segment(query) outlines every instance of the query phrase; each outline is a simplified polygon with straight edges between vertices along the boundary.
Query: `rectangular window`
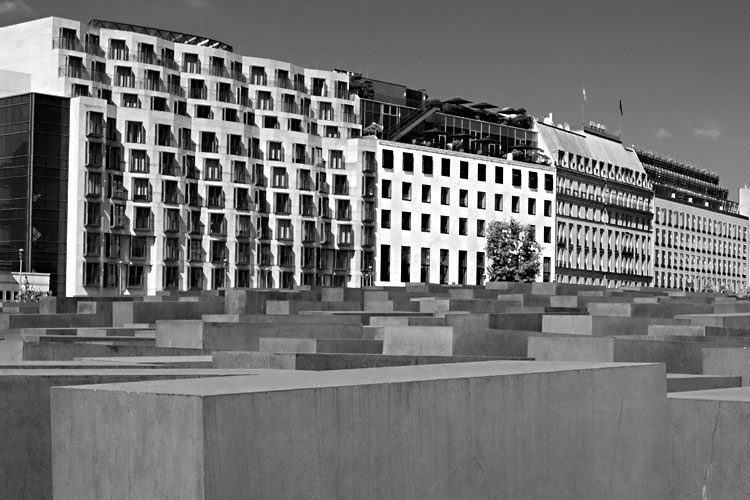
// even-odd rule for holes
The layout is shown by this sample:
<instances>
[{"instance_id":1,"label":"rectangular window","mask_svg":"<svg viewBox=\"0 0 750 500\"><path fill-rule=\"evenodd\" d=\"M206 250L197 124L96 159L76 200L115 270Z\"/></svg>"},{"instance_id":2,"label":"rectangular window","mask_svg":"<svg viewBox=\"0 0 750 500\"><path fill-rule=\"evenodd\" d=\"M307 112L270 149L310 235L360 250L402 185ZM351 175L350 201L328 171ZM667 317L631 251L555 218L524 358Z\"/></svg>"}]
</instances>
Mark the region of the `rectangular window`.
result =
<instances>
[{"instance_id":1,"label":"rectangular window","mask_svg":"<svg viewBox=\"0 0 750 500\"><path fill-rule=\"evenodd\" d=\"M450 203L450 189L445 187L441 188L441 204L444 205L449 205Z\"/></svg>"},{"instance_id":2,"label":"rectangular window","mask_svg":"<svg viewBox=\"0 0 750 500\"><path fill-rule=\"evenodd\" d=\"M551 227L547 226L544 226L543 233L543 242L546 243L551 243Z\"/></svg>"},{"instance_id":3,"label":"rectangular window","mask_svg":"<svg viewBox=\"0 0 750 500\"><path fill-rule=\"evenodd\" d=\"M450 159L446 158L443 158L441 162L441 175L444 176L448 177L452 174L450 172L451 168L450 163Z\"/></svg>"},{"instance_id":4,"label":"rectangular window","mask_svg":"<svg viewBox=\"0 0 750 500\"><path fill-rule=\"evenodd\" d=\"M536 215L536 199L528 199L528 214L531 215Z\"/></svg>"},{"instance_id":5,"label":"rectangular window","mask_svg":"<svg viewBox=\"0 0 750 500\"><path fill-rule=\"evenodd\" d=\"M497 211L503 211L503 195L501 194L496 194L494 198L494 210Z\"/></svg>"},{"instance_id":6,"label":"rectangular window","mask_svg":"<svg viewBox=\"0 0 750 500\"><path fill-rule=\"evenodd\" d=\"M390 210L385 210L385 209L381 211L381 228L390 228L391 226L391 214Z\"/></svg>"},{"instance_id":7,"label":"rectangular window","mask_svg":"<svg viewBox=\"0 0 750 500\"><path fill-rule=\"evenodd\" d=\"M408 231L411 230L411 213L409 212L403 212L402 215L402 224L401 226L402 230Z\"/></svg>"},{"instance_id":8,"label":"rectangular window","mask_svg":"<svg viewBox=\"0 0 750 500\"><path fill-rule=\"evenodd\" d=\"M134 287L138 288L143 287L144 283L144 266L136 265L130 265L128 269L128 287Z\"/></svg>"},{"instance_id":9,"label":"rectangular window","mask_svg":"<svg viewBox=\"0 0 750 500\"><path fill-rule=\"evenodd\" d=\"M405 246L401 248L401 277L400 275L401 282L406 283L410 282L410 258L411 258L409 246Z\"/></svg>"},{"instance_id":10,"label":"rectangular window","mask_svg":"<svg viewBox=\"0 0 750 500\"><path fill-rule=\"evenodd\" d=\"M520 169L512 169L512 186L515 187L521 187L522 183L522 174Z\"/></svg>"},{"instance_id":11,"label":"rectangular window","mask_svg":"<svg viewBox=\"0 0 750 500\"><path fill-rule=\"evenodd\" d=\"M469 177L469 165L467 161L460 161L460 170L459 174L461 179L468 179Z\"/></svg>"},{"instance_id":12,"label":"rectangular window","mask_svg":"<svg viewBox=\"0 0 750 500\"><path fill-rule=\"evenodd\" d=\"M386 282L390 281L390 245L381 245L380 250L380 260L381 264L380 275L380 280Z\"/></svg>"},{"instance_id":13,"label":"rectangular window","mask_svg":"<svg viewBox=\"0 0 750 500\"><path fill-rule=\"evenodd\" d=\"M520 198L517 196L513 196L512 199L512 212L515 213L520 213Z\"/></svg>"},{"instance_id":14,"label":"rectangular window","mask_svg":"<svg viewBox=\"0 0 750 500\"><path fill-rule=\"evenodd\" d=\"M220 163L218 159L205 159L204 168L204 176L205 180L216 181L221 181L221 167Z\"/></svg>"},{"instance_id":15,"label":"rectangular window","mask_svg":"<svg viewBox=\"0 0 750 500\"><path fill-rule=\"evenodd\" d=\"M467 218L459 218L459 235L467 235L468 233L468 222Z\"/></svg>"},{"instance_id":16,"label":"rectangular window","mask_svg":"<svg viewBox=\"0 0 750 500\"><path fill-rule=\"evenodd\" d=\"M477 221L477 236L480 237L484 237L485 235L485 221L480 219L478 220Z\"/></svg>"},{"instance_id":17,"label":"rectangular window","mask_svg":"<svg viewBox=\"0 0 750 500\"><path fill-rule=\"evenodd\" d=\"M528 177L528 183L529 189L533 190L537 190L538 188L538 173L536 172L529 172Z\"/></svg>"},{"instance_id":18,"label":"rectangular window","mask_svg":"<svg viewBox=\"0 0 750 500\"><path fill-rule=\"evenodd\" d=\"M430 203L431 201L431 186L427 185L422 185L422 202L425 203Z\"/></svg>"},{"instance_id":19,"label":"rectangular window","mask_svg":"<svg viewBox=\"0 0 750 500\"><path fill-rule=\"evenodd\" d=\"M86 193L87 196L101 196L102 192L102 178L101 173L87 172Z\"/></svg>"},{"instance_id":20,"label":"rectangular window","mask_svg":"<svg viewBox=\"0 0 750 500\"><path fill-rule=\"evenodd\" d=\"M408 172L410 173L414 171L414 158L412 153L408 153L404 152L403 155L403 170L404 172Z\"/></svg>"},{"instance_id":21,"label":"rectangular window","mask_svg":"<svg viewBox=\"0 0 750 500\"><path fill-rule=\"evenodd\" d=\"M421 217L421 231L424 232L430 232L430 223L431 215L429 214L422 214Z\"/></svg>"},{"instance_id":22,"label":"rectangular window","mask_svg":"<svg viewBox=\"0 0 750 500\"><path fill-rule=\"evenodd\" d=\"M477 177L479 182L485 182L486 180L486 165L481 163L478 164Z\"/></svg>"},{"instance_id":23,"label":"rectangular window","mask_svg":"<svg viewBox=\"0 0 750 500\"><path fill-rule=\"evenodd\" d=\"M382 164L384 169L393 169L394 158L394 154L392 150L384 149L382 152Z\"/></svg>"},{"instance_id":24,"label":"rectangular window","mask_svg":"<svg viewBox=\"0 0 750 500\"><path fill-rule=\"evenodd\" d=\"M552 192L554 188L554 179L552 174L545 174L544 181L544 187L545 191L550 192Z\"/></svg>"},{"instance_id":25,"label":"rectangular window","mask_svg":"<svg viewBox=\"0 0 750 500\"><path fill-rule=\"evenodd\" d=\"M467 264L467 251L463 250L459 250L458 255L458 265L459 269L458 280L458 284L462 285L466 284Z\"/></svg>"},{"instance_id":26,"label":"rectangular window","mask_svg":"<svg viewBox=\"0 0 750 500\"><path fill-rule=\"evenodd\" d=\"M409 201L411 200L412 196L412 184L408 182L403 182L402 185L402 200Z\"/></svg>"},{"instance_id":27,"label":"rectangular window","mask_svg":"<svg viewBox=\"0 0 750 500\"><path fill-rule=\"evenodd\" d=\"M468 207L468 190L462 190L464 189L460 190L459 191L459 206L462 207Z\"/></svg>"},{"instance_id":28,"label":"rectangular window","mask_svg":"<svg viewBox=\"0 0 750 500\"><path fill-rule=\"evenodd\" d=\"M476 268L477 266L476 275L476 285L481 285L484 283L485 275L485 256L484 252L477 252L476 257Z\"/></svg>"},{"instance_id":29,"label":"rectangular window","mask_svg":"<svg viewBox=\"0 0 750 500\"><path fill-rule=\"evenodd\" d=\"M547 217L551 217L552 215L551 211L552 205L552 204L551 200L545 200L544 203L544 216Z\"/></svg>"},{"instance_id":30,"label":"rectangular window","mask_svg":"<svg viewBox=\"0 0 750 500\"><path fill-rule=\"evenodd\" d=\"M386 199L390 199L391 197L391 180L387 179L383 179L382 182L381 193L382 191L382 198Z\"/></svg>"},{"instance_id":31,"label":"rectangular window","mask_svg":"<svg viewBox=\"0 0 750 500\"><path fill-rule=\"evenodd\" d=\"M432 175L433 173L433 157L431 156L426 155L422 156L422 173L426 175Z\"/></svg>"},{"instance_id":32,"label":"rectangular window","mask_svg":"<svg viewBox=\"0 0 750 500\"><path fill-rule=\"evenodd\" d=\"M486 194L483 192L478 192L477 195L477 208L480 209L485 209L486 207Z\"/></svg>"},{"instance_id":33,"label":"rectangular window","mask_svg":"<svg viewBox=\"0 0 750 500\"><path fill-rule=\"evenodd\" d=\"M449 234L449 217L447 216L441 216L440 219L440 232L443 234Z\"/></svg>"},{"instance_id":34,"label":"rectangular window","mask_svg":"<svg viewBox=\"0 0 750 500\"><path fill-rule=\"evenodd\" d=\"M495 183L498 184L502 184L503 182L503 167L501 166L496 166L495 169Z\"/></svg>"},{"instance_id":35,"label":"rectangular window","mask_svg":"<svg viewBox=\"0 0 750 500\"><path fill-rule=\"evenodd\" d=\"M447 284L449 276L449 249L440 249L440 284Z\"/></svg>"},{"instance_id":36,"label":"rectangular window","mask_svg":"<svg viewBox=\"0 0 750 500\"><path fill-rule=\"evenodd\" d=\"M430 248L421 248L420 269L420 281L424 283L429 283L430 265Z\"/></svg>"}]
</instances>

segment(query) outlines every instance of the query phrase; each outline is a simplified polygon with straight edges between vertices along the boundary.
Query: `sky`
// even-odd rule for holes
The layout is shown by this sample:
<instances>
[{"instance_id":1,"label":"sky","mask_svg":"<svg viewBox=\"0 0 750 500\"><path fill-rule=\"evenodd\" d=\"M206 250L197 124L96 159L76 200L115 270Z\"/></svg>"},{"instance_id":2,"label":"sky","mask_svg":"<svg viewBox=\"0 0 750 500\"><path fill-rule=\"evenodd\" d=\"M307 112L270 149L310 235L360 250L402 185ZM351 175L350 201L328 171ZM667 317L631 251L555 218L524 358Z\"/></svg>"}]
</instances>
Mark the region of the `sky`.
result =
<instances>
[{"instance_id":1,"label":"sky","mask_svg":"<svg viewBox=\"0 0 750 500\"><path fill-rule=\"evenodd\" d=\"M554 121L580 128L581 119L606 125L609 132L622 133L624 143L655 151L718 173L736 201L738 188L750 183L750 137L748 133L750 70L745 51L750 47L750 2L743 0L700 1L694 0L535 0L465 0L450 2L439 0L253 0L0 0L0 26L53 15L78 20L102 19L162 28L214 38L232 45L237 53L289 61L307 67L356 71L373 78L425 89L431 98L446 99L458 96L501 106L523 107L540 119L552 112ZM582 91L585 86L587 100L584 107Z\"/></svg>"}]
</instances>

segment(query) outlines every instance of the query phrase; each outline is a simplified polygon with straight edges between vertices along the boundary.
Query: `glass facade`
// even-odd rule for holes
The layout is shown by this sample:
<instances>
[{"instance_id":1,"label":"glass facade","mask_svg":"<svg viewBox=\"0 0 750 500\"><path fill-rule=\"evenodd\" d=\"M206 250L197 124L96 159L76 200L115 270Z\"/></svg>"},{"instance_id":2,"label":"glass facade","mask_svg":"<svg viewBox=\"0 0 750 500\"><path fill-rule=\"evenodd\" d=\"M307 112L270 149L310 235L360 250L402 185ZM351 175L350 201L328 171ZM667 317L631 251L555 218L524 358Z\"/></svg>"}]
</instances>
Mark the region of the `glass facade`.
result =
<instances>
[{"instance_id":1,"label":"glass facade","mask_svg":"<svg viewBox=\"0 0 750 500\"><path fill-rule=\"evenodd\" d=\"M50 289L57 295L65 290L65 264L68 154L69 118L69 99L36 94L27 94L0 99L0 267L16 272L19 268L19 248L25 249L23 271L50 273Z\"/></svg>"}]
</instances>

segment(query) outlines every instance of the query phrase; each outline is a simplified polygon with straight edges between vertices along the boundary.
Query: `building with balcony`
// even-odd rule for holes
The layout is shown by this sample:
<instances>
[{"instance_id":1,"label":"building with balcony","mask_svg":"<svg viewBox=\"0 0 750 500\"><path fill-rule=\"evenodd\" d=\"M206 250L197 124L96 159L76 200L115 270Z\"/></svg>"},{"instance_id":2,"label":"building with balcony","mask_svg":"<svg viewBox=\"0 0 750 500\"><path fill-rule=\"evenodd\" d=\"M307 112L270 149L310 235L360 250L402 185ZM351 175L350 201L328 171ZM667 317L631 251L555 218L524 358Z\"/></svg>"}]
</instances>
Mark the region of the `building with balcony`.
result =
<instances>
[{"instance_id":1,"label":"building with balcony","mask_svg":"<svg viewBox=\"0 0 750 500\"><path fill-rule=\"evenodd\" d=\"M621 144L619 138L593 127L585 127L580 132L552 124L551 119L538 123L540 146L552 159L557 170L556 225L557 242L555 271L559 282L598 285L614 287L651 285L653 276L652 237L654 211L652 185L635 152Z\"/></svg>"},{"instance_id":2,"label":"building with balcony","mask_svg":"<svg viewBox=\"0 0 750 500\"><path fill-rule=\"evenodd\" d=\"M720 290L738 290L747 285L747 249L748 217L740 213L740 205L728 199L729 190L719 184L719 178L717 174L660 154L636 148L636 153L654 185L655 197L654 258L654 285L658 287L683 289L687 291Z\"/></svg>"},{"instance_id":3,"label":"building with balcony","mask_svg":"<svg viewBox=\"0 0 750 500\"><path fill-rule=\"evenodd\" d=\"M62 124L55 166L37 136L29 136L2 166L5 177L13 179L1 196L15 199L3 215L5 248L0 260L17 263L16 250L29 247L27 268L46 272L36 259L56 260L52 286L54 293L71 295L152 294L161 289L213 289L223 287L290 287L296 284L359 285L361 269L361 191L364 180L357 142L361 134L356 97L350 90L350 75L341 72L310 69L280 61L237 55L228 44L204 37L106 21L80 22L58 18L46 18L0 29L0 45L14 49L0 52L0 78L7 105L19 99L38 102L35 115L41 115L47 100L57 101L55 118ZM65 189L56 195L36 188L35 179L50 178ZM39 226L43 222L64 228L54 231ZM4 130L15 132L15 123L3 123ZM46 241L60 236L63 241Z\"/></svg>"}]
</instances>

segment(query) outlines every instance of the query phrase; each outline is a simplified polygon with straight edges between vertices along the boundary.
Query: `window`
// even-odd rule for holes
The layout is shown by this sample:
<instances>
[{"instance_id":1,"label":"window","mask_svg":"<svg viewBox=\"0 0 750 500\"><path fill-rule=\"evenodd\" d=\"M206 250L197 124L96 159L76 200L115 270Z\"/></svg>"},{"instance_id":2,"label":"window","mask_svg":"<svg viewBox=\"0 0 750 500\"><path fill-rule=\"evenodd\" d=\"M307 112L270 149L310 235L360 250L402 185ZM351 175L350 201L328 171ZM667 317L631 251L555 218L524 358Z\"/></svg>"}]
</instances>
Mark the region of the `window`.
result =
<instances>
[{"instance_id":1,"label":"window","mask_svg":"<svg viewBox=\"0 0 750 500\"><path fill-rule=\"evenodd\" d=\"M85 265L84 274L84 286L99 286L100 274L100 264L87 262Z\"/></svg>"},{"instance_id":2,"label":"window","mask_svg":"<svg viewBox=\"0 0 750 500\"><path fill-rule=\"evenodd\" d=\"M164 283L163 285L164 289L175 290L179 288L179 267L175 266L164 266Z\"/></svg>"},{"instance_id":3,"label":"window","mask_svg":"<svg viewBox=\"0 0 750 500\"><path fill-rule=\"evenodd\" d=\"M495 183L498 184L502 184L503 182L503 167L501 166L496 166L495 169Z\"/></svg>"},{"instance_id":4,"label":"window","mask_svg":"<svg viewBox=\"0 0 750 500\"><path fill-rule=\"evenodd\" d=\"M380 276L380 281L390 281L390 245L381 245L380 250L380 259L381 263Z\"/></svg>"},{"instance_id":5,"label":"window","mask_svg":"<svg viewBox=\"0 0 750 500\"><path fill-rule=\"evenodd\" d=\"M391 214L390 210L385 210L385 209L381 211L381 228L390 228L391 226Z\"/></svg>"},{"instance_id":6,"label":"window","mask_svg":"<svg viewBox=\"0 0 750 500\"><path fill-rule=\"evenodd\" d=\"M451 169L450 164L450 159L447 158L443 158L441 162L441 175L444 176L448 177L451 175L450 172Z\"/></svg>"},{"instance_id":7,"label":"window","mask_svg":"<svg viewBox=\"0 0 750 500\"><path fill-rule=\"evenodd\" d=\"M422 185L422 202L425 203L430 203L431 201L431 186L427 185Z\"/></svg>"},{"instance_id":8,"label":"window","mask_svg":"<svg viewBox=\"0 0 750 500\"><path fill-rule=\"evenodd\" d=\"M485 256L484 252L477 252L476 257L476 267L477 265L476 274L476 284L481 286L484 282L485 276Z\"/></svg>"},{"instance_id":9,"label":"window","mask_svg":"<svg viewBox=\"0 0 750 500\"><path fill-rule=\"evenodd\" d=\"M464 250L459 250L458 255L458 265L459 269L458 280L458 284L462 285L466 284L467 264L467 252Z\"/></svg>"},{"instance_id":10,"label":"window","mask_svg":"<svg viewBox=\"0 0 750 500\"><path fill-rule=\"evenodd\" d=\"M99 256L101 252L101 235L98 233L91 233L85 232L85 256Z\"/></svg>"},{"instance_id":11,"label":"window","mask_svg":"<svg viewBox=\"0 0 750 500\"><path fill-rule=\"evenodd\" d=\"M151 109L155 111L160 111L164 112L168 111L167 104L167 99L162 97L151 97Z\"/></svg>"},{"instance_id":12,"label":"window","mask_svg":"<svg viewBox=\"0 0 750 500\"><path fill-rule=\"evenodd\" d=\"M422 214L421 217L421 231L424 232L430 232L430 225L431 215L429 214Z\"/></svg>"},{"instance_id":13,"label":"window","mask_svg":"<svg viewBox=\"0 0 750 500\"><path fill-rule=\"evenodd\" d=\"M432 175L433 173L433 158L432 156L424 155L422 158L422 173L426 175Z\"/></svg>"},{"instance_id":14,"label":"window","mask_svg":"<svg viewBox=\"0 0 750 500\"><path fill-rule=\"evenodd\" d=\"M344 162L343 151L337 150L329 150L329 168L340 169L344 168Z\"/></svg>"},{"instance_id":15,"label":"window","mask_svg":"<svg viewBox=\"0 0 750 500\"><path fill-rule=\"evenodd\" d=\"M503 211L503 195L501 194L495 194L494 201L494 210L497 211Z\"/></svg>"},{"instance_id":16,"label":"window","mask_svg":"<svg viewBox=\"0 0 750 500\"><path fill-rule=\"evenodd\" d=\"M133 181L133 201L150 201L150 197L151 191L150 184L148 179L135 178Z\"/></svg>"},{"instance_id":17,"label":"window","mask_svg":"<svg viewBox=\"0 0 750 500\"><path fill-rule=\"evenodd\" d=\"M101 196L102 180L101 173L87 172L86 193L87 196Z\"/></svg>"},{"instance_id":18,"label":"window","mask_svg":"<svg viewBox=\"0 0 750 500\"><path fill-rule=\"evenodd\" d=\"M287 173L286 168L282 167L272 167L272 187L277 188L281 188L285 189L288 188L288 177Z\"/></svg>"},{"instance_id":19,"label":"window","mask_svg":"<svg viewBox=\"0 0 750 500\"><path fill-rule=\"evenodd\" d=\"M449 234L449 217L447 216L441 216L440 219L440 232L443 234Z\"/></svg>"},{"instance_id":20,"label":"window","mask_svg":"<svg viewBox=\"0 0 750 500\"><path fill-rule=\"evenodd\" d=\"M409 212L403 212L402 215L402 224L401 226L402 230L407 230L405 231L411 230L411 213Z\"/></svg>"},{"instance_id":21,"label":"window","mask_svg":"<svg viewBox=\"0 0 750 500\"><path fill-rule=\"evenodd\" d=\"M414 169L414 158L412 153L405 153L407 152L403 153L403 171L406 172L412 173Z\"/></svg>"},{"instance_id":22,"label":"window","mask_svg":"<svg viewBox=\"0 0 750 500\"><path fill-rule=\"evenodd\" d=\"M468 179L469 177L469 165L467 161L460 161L460 168L459 175L461 179Z\"/></svg>"},{"instance_id":23,"label":"window","mask_svg":"<svg viewBox=\"0 0 750 500\"><path fill-rule=\"evenodd\" d=\"M441 188L441 204L444 205L449 205L450 203L450 189L445 187Z\"/></svg>"},{"instance_id":24,"label":"window","mask_svg":"<svg viewBox=\"0 0 750 500\"><path fill-rule=\"evenodd\" d=\"M521 187L522 183L522 174L520 169L512 169L512 186L515 187Z\"/></svg>"},{"instance_id":25,"label":"window","mask_svg":"<svg viewBox=\"0 0 750 500\"><path fill-rule=\"evenodd\" d=\"M130 265L128 269L128 287L143 287L144 271L144 266L136 265Z\"/></svg>"},{"instance_id":26,"label":"window","mask_svg":"<svg viewBox=\"0 0 750 500\"><path fill-rule=\"evenodd\" d=\"M467 218L459 218L459 235L467 235L468 233L468 222Z\"/></svg>"},{"instance_id":27,"label":"window","mask_svg":"<svg viewBox=\"0 0 750 500\"><path fill-rule=\"evenodd\" d=\"M529 189L533 190L537 190L538 188L538 173L536 172L529 172L528 177L528 185Z\"/></svg>"},{"instance_id":28,"label":"window","mask_svg":"<svg viewBox=\"0 0 750 500\"><path fill-rule=\"evenodd\" d=\"M536 215L536 199L528 199L528 214L531 215Z\"/></svg>"},{"instance_id":29,"label":"window","mask_svg":"<svg viewBox=\"0 0 750 500\"><path fill-rule=\"evenodd\" d=\"M477 177L479 182L485 182L486 180L486 165L479 162L478 166Z\"/></svg>"},{"instance_id":30,"label":"window","mask_svg":"<svg viewBox=\"0 0 750 500\"><path fill-rule=\"evenodd\" d=\"M401 250L401 282L406 283L410 282L410 258L411 258L409 246L404 246Z\"/></svg>"},{"instance_id":31,"label":"window","mask_svg":"<svg viewBox=\"0 0 750 500\"><path fill-rule=\"evenodd\" d=\"M205 159L204 168L204 174L205 180L216 181L221 181L221 167L220 163L218 159Z\"/></svg>"},{"instance_id":32,"label":"window","mask_svg":"<svg viewBox=\"0 0 750 500\"><path fill-rule=\"evenodd\" d=\"M382 154L382 164L384 169L393 169L394 158L394 154L392 150L383 149Z\"/></svg>"},{"instance_id":33,"label":"window","mask_svg":"<svg viewBox=\"0 0 750 500\"><path fill-rule=\"evenodd\" d=\"M545 174L544 179L544 187L545 191L550 192L552 192L554 188L554 179L552 174Z\"/></svg>"},{"instance_id":34,"label":"window","mask_svg":"<svg viewBox=\"0 0 750 500\"><path fill-rule=\"evenodd\" d=\"M546 243L551 243L551 227L547 226L544 226L543 231L543 242Z\"/></svg>"},{"instance_id":35,"label":"window","mask_svg":"<svg viewBox=\"0 0 750 500\"><path fill-rule=\"evenodd\" d=\"M411 200L412 196L412 184L408 182L403 182L402 185L402 200L409 201Z\"/></svg>"},{"instance_id":36,"label":"window","mask_svg":"<svg viewBox=\"0 0 750 500\"><path fill-rule=\"evenodd\" d=\"M484 237L485 235L485 221L480 219L478 220L477 221L477 236L480 237Z\"/></svg>"},{"instance_id":37,"label":"window","mask_svg":"<svg viewBox=\"0 0 750 500\"><path fill-rule=\"evenodd\" d=\"M137 143L145 143L145 129L141 122L127 121L126 124L126 142Z\"/></svg>"},{"instance_id":38,"label":"window","mask_svg":"<svg viewBox=\"0 0 750 500\"><path fill-rule=\"evenodd\" d=\"M468 207L468 190L462 190L464 189L460 190L459 191L459 206L462 207Z\"/></svg>"},{"instance_id":39,"label":"window","mask_svg":"<svg viewBox=\"0 0 750 500\"><path fill-rule=\"evenodd\" d=\"M477 208L480 209L485 209L486 207L486 194L483 192L478 192L477 195Z\"/></svg>"},{"instance_id":40,"label":"window","mask_svg":"<svg viewBox=\"0 0 750 500\"><path fill-rule=\"evenodd\" d=\"M519 213L520 211L520 198L517 196L513 196L512 199L512 212L515 213Z\"/></svg>"},{"instance_id":41,"label":"window","mask_svg":"<svg viewBox=\"0 0 750 500\"><path fill-rule=\"evenodd\" d=\"M282 142L270 142L269 140L268 147L268 159L274 161L284 161Z\"/></svg>"},{"instance_id":42,"label":"window","mask_svg":"<svg viewBox=\"0 0 750 500\"><path fill-rule=\"evenodd\" d=\"M387 179L383 179L382 182L382 186L381 190L382 194L382 198L386 199L390 199L391 197L391 180Z\"/></svg>"},{"instance_id":43,"label":"window","mask_svg":"<svg viewBox=\"0 0 750 500\"><path fill-rule=\"evenodd\" d=\"M122 106L128 108L140 108L140 106L137 94L125 94L125 92L122 96Z\"/></svg>"},{"instance_id":44,"label":"window","mask_svg":"<svg viewBox=\"0 0 750 500\"><path fill-rule=\"evenodd\" d=\"M211 119L212 116L211 107L207 105L196 105L196 118L209 119Z\"/></svg>"},{"instance_id":45,"label":"window","mask_svg":"<svg viewBox=\"0 0 750 500\"><path fill-rule=\"evenodd\" d=\"M545 200L544 203L544 216L547 217L551 217L552 215L551 210L552 204L551 200Z\"/></svg>"},{"instance_id":46,"label":"window","mask_svg":"<svg viewBox=\"0 0 750 500\"><path fill-rule=\"evenodd\" d=\"M148 239L144 237L133 237L131 241L130 251L130 255L131 259L147 259L149 255L148 248L149 250Z\"/></svg>"},{"instance_id":47,"label":"window","mask_svg":"<svg viewBox=\"0 0 750 500\"><path fill-rule=\"evenodd\" d=\"M201 132L201 152L218 153L218 143L215 132L207 132L203 131L205 132Z\"/></svg>"},{"instance_id":48,"label":"window","mask_svg":"<svg viewBox=\"0 0 750 500\"><path fill-rule=\"evenodd\" d=\"M440 249L440 284L447 284L449 275L449 250L445 249Z\"/></svg>"},{"instance_id":49,"label":"window","mask_svg":"<svg viewBox=\"0 0 750 500\"><path fill-rule=\"evenodd\" d=\"M289 219L278 219L277 222L277 236L276 234L278 240L289 240L293 239L293 230L292 221Z\"/></svg>"},{"instance_id":50,"label":"window","mask_svg":"<svg viewBox=\"0 0 750 500\"><path fill-rule=\"evenodd\" d=\"M420 281L424 283L429 282L430 262L430 248L421 248L420 269Z\"/></svg>"}]
</instances>

